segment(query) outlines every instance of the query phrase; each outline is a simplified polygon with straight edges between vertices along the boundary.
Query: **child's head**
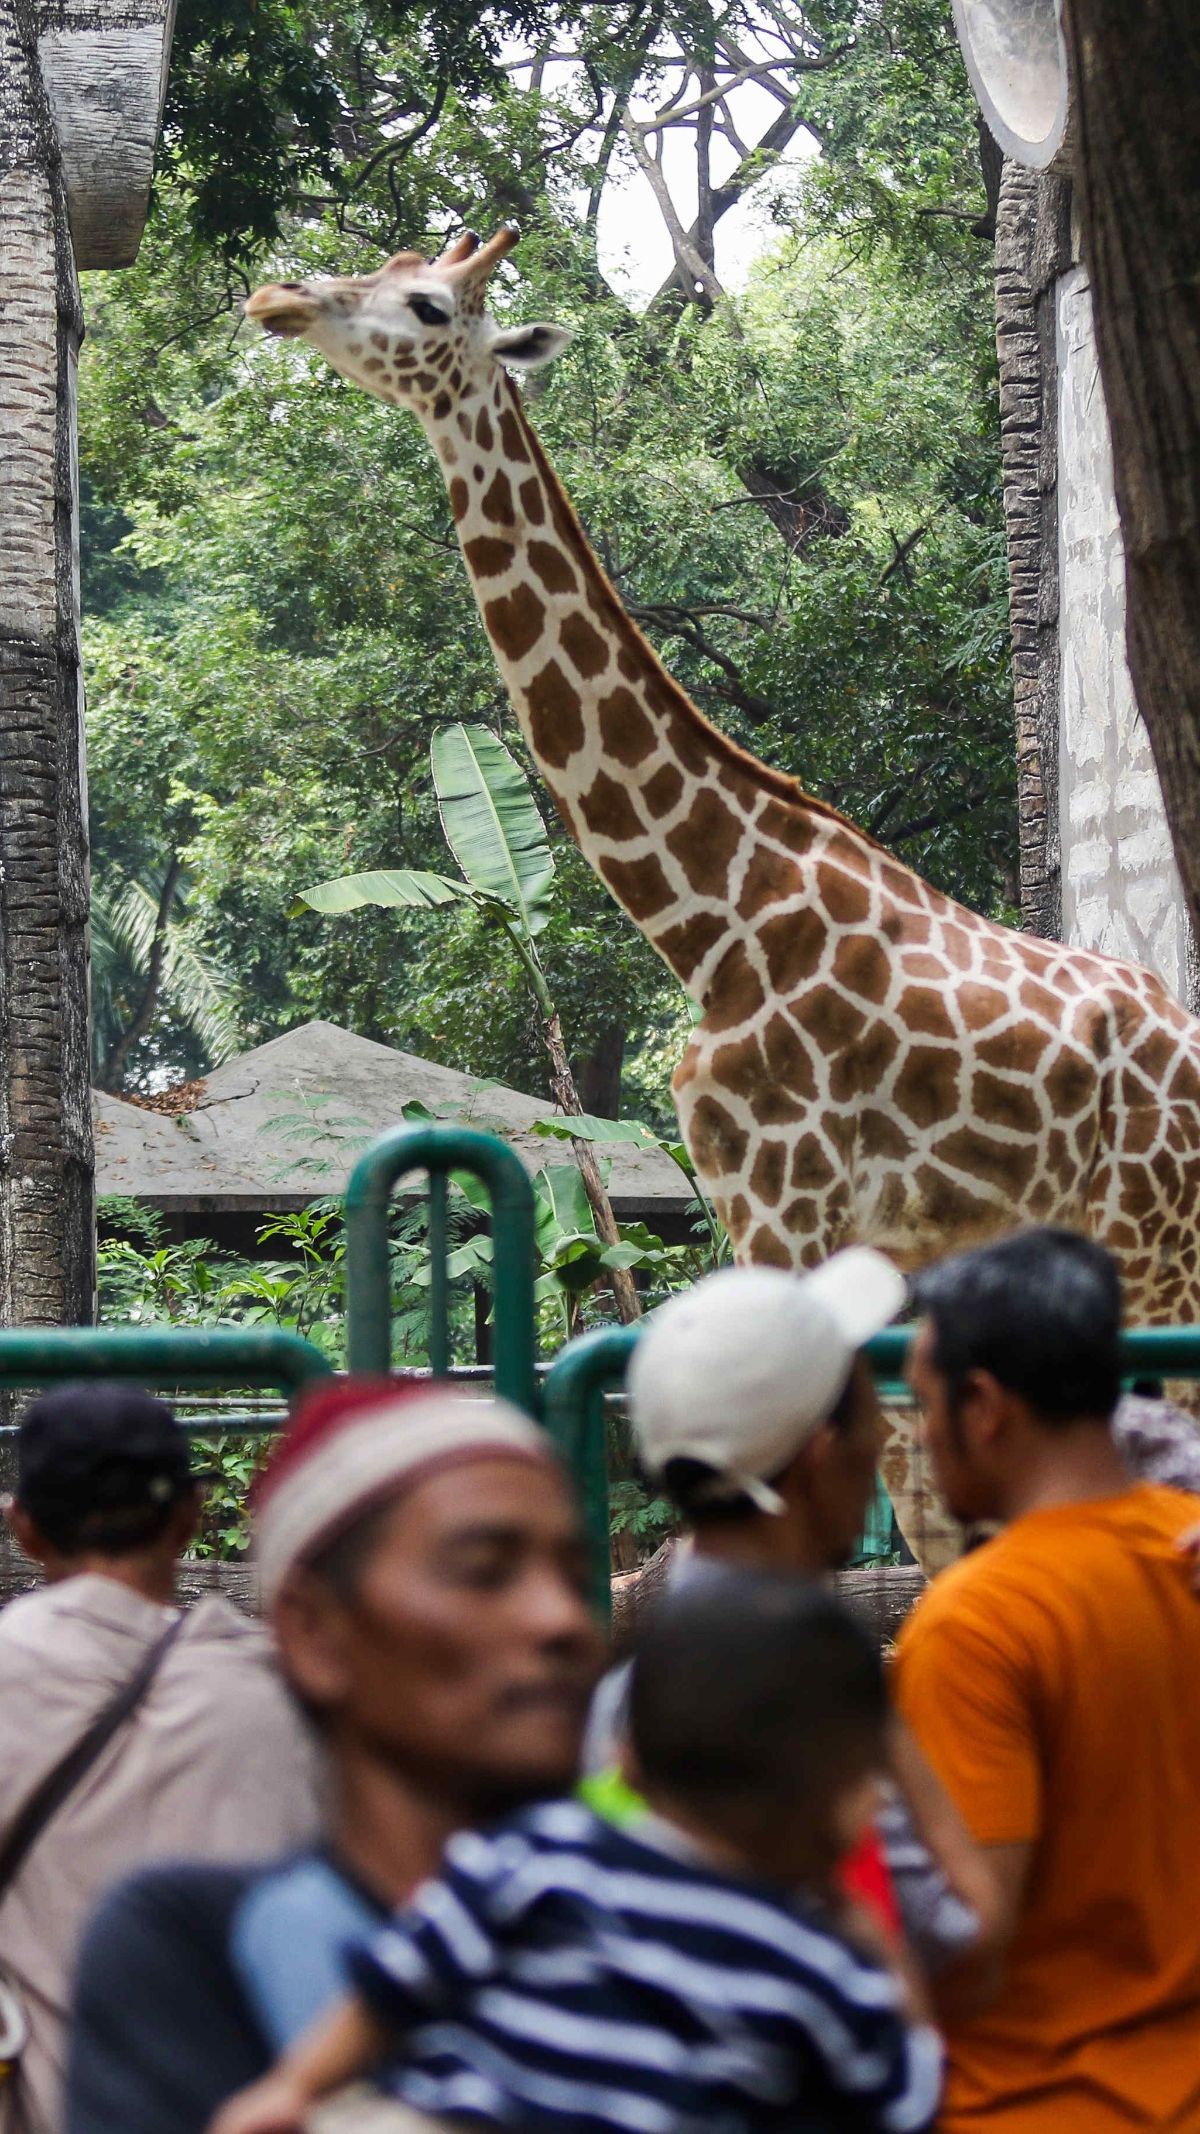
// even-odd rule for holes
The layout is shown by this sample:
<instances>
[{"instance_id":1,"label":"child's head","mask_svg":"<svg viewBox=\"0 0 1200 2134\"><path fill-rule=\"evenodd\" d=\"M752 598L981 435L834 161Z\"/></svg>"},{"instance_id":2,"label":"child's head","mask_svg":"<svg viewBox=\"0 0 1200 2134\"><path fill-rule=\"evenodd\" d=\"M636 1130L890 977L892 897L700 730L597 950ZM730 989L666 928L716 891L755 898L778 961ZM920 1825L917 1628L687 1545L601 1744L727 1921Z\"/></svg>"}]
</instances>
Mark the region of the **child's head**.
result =
<instances>
[{"instance_id":1,"label":"child's head","mask_svg":"<svg viewBox=\"0 0 1200 2134\"><path fill-rule=\"evenodd\" d=\"M882 1769L888 1706L881 1663L872 1642L836 1598L817 1586L772 1574L724 1572L690 1580L659 1604L640 1639L632 1671L629 1720L632 1777L651 1805L712 1840L750 1871L789 1880L821 1880L861 1834L872 1778Z\"/></svg>"}]
</instances>

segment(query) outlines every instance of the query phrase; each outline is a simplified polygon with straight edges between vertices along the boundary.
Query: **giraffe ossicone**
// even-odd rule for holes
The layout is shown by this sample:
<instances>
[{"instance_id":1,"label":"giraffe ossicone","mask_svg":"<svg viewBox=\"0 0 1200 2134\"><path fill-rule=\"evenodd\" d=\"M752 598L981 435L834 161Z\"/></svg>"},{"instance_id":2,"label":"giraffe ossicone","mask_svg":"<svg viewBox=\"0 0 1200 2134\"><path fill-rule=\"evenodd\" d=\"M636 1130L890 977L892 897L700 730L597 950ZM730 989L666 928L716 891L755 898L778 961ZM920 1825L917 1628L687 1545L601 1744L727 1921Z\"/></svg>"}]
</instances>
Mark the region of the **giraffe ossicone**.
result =
<instances>
[{"instance_id":1,"label":"giraffe ossicone","mask_svg":"<svg viewBox=\"0 0 1200 2134\"><path fill-rule=\"evenodd\" d=\"M1058 1221L1104 1240L1120 1260L1130 1321L1161 1324L1200 1317L1200 1027L1149 971L1001 927L946 898L833 810L737 747L698 711L623 609L529 423L510 369L534 369L557 355L569 336L550 324L500 327L484 308L488 281L518 237L510 225L484 244L466 233L433 262L405 251L371 275L274 284L255 291L245 310L271 333L305 338L363 390L416 413L439 460L481 615L523 732L571 837L703 1011L673 1083L683 1134L741 1261L808 1267L853 1240L876 1245L909 1268L1027 1221ZM922 1555L918 1482L907 1445L896 1439L883 1463L902 1524Z\"/></svg>"}]
</instances>

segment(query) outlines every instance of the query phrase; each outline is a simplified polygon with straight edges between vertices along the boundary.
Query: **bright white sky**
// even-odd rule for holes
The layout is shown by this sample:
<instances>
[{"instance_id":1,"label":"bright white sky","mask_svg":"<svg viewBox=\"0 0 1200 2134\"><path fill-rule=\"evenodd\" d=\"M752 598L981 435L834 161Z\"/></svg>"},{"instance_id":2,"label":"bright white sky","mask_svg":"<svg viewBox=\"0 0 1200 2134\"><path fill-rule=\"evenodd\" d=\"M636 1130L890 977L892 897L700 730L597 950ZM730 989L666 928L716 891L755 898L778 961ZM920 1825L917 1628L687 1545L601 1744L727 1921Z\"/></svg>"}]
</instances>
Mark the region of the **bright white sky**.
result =
<instances>
[{"instance_id":1,"label":"bright white sky","mask_svg":"<svg viewBox=\"0 0 1200 2134\"><path fill-rule=\"evenodd\" d=\"M600 267L613 289L636 305L650 300L674 264L670 240L649 184L626 153L605 189L598 220L598 250ZM723 286L734 291L744 287L755 261L772 240L773 233L764 215L761 194L771 183L770 175L722 218L716 230L716 271ZM689 130L666 131L664 172L685 229L691 225L697 206L693 138ZM744 83L729 99L738 133L748 146L755 146L780 111L779 102L756 83ZM718 134L712 144L712 176L719 185L738 161L734 149ZM807 160L818 151L810 136L799 133L782 161L784 165ZM565 65L547 67L545 85L548 94L566 83L570 71ZM652 117L650 106L634 104L633 115L642 122Z\"/></svg>"}]
</instances>

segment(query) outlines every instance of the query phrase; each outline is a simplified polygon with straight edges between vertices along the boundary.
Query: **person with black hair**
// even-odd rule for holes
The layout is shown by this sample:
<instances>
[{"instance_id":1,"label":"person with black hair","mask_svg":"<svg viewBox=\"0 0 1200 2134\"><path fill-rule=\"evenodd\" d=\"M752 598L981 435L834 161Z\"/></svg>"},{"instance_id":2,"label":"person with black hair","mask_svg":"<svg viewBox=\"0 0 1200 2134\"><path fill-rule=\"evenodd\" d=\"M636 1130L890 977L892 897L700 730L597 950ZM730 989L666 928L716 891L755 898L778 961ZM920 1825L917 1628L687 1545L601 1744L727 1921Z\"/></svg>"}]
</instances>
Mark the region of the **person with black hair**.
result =
<instances>
[{"instance_id":1,"label":"person with black hair","mask_svg":"<svg viewBox=\"0 0 1200 2134\"><path fill-rule=\"evenodd\" d=\"M435 2113L478 2127L521 2127L528 2134L683 2134L708 2125L732 2134L793 2128L812 2134L916 2134L932 2125L940 2084L940 2043L899 1975L856 1938L837 1885L837 1865L871 1815L889 1715L881 1664L871 1642L835 1598L784 1576L748 1575L667 1595L648 1624L633 1664L627 1775L647 1805L636 1821L619 1830L576 1801L558 1801L449 1841L440 1873L372 1939L351 1943L345 1961L356 1992L287 2053L275 2072L219 2113L209 2134L302 2134L319 2099L370 2072L395 2107L347 2100L328 2128L416 2129Z\"/></svg>"},{"instance_id":2,"label":"person with black hair","mask_svg":"<svg viewBox=\"0 0 1200 2134\"><path fill-rule=\"evenodd\" d=\"M219 1598L207 1599L182 1619L174 1605L176 1568L196 1529L201 1504L185 1433L165 1404L134 1387L111 1384L66 1385L28 1405L18 1431L16 1489L6 1514L16 1542L44 1573L45 1584L5 1606L0 1622L0 1856L5 1857L42 1784L109 1710L118 1723L10 1866L0 1867L0 1964L25 2013L28 2041L0 2090L0 2126L6 2134L58 2134L71 1978L87 1917L110 1882L138 1862L185 1853L237 1861L302 1842L315 1827L317 1808L313 1753L306 1730L276 1676L264 1632Z\"/></svg>"},{"instance_id":3,"label":"person with black hair","mask_svg":"<svg viewBox=\"0 0 1200 2134\"><path fill-rule=\"evenodd\" d=\"M671 1586L718 1580L740 1570L769 1570L813 1581L844 1565L863 1529L883 1440L883 1421L875 1381L861 1348L902 1311L908 1297L906 1279L884 1255L860 1246L837 1254L804 1276L769 1268L726 1268L669 1300L647 1319L628 1371L629 1410L636 1453L653 1482L670 1496L690 1530L689 1545L671 1564ZM995 1901L986 1864L907 1729L894 1724L890 1738L893 1786L882 1794L878 1832L846 1866L851 1885L897 1915L916 1958L931 1975L987 1950ZM620 1803L605 1775L614 1767L622 1726L627 1671L612 1670L597 1694L585 1752L590 1798Z\"/></svg>"},{"instance_id":4,"label":"person with black hair","mask_svg":"<svg viewBox=\"0 0 1200 2134\"><path fill-rule=\"evenodd\" d=\"M909 1366L935 1482L955 1517L1000 1524L1001 1532L936 1579L901 1632L895 1676L898 1705L989 1858L1001 1904L994 1965L959 1974L948 2023L949 2073L944 2134L1104 2134L1200 2128L1200 1697L1200 1616L1179 1542L1195 1521L1194 1498L1131 1480L1111 1425L1120 1390L1120 1285L1113 1260L1101 1246L1064 1230L1041 1228L950 1258L920 1278L915 1296L922 1315Z\"/></svg>"}]
</instances>

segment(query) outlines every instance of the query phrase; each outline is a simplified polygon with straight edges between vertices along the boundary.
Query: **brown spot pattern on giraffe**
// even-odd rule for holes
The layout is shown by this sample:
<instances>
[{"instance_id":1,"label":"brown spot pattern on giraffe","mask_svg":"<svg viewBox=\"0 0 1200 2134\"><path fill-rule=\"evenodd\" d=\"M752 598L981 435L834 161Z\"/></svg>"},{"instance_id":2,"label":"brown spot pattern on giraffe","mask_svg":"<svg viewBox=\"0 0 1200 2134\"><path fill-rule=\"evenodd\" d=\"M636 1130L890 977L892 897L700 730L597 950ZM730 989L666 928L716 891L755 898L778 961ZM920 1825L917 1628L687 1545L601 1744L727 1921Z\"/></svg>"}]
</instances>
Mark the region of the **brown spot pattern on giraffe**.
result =
<instances>
[{"instance_id":1,"label":"brown spot pattern on giraffe","mask_svg":"<svg viewBox=\"0 0 1200 2134\"><path fill-rule=\"evenodd\" d=\"M628 788L601 771L578 803L582 819L595 834L609 842L626 841L642 833L644 824L630 797Z\"/></svg>"},{"instance_id":2,"label":"brown spot pattern on giraffe","mask_svg":"<svg viewBox=\"0 0 1200 2134\"><path fill-rule=\"evenodd\" d=\"M705 1024L708 1031L718 1034L742 1024L758 1013L765 1001L763 986L758 974L748 957L744 943L735 939L716 967L710 985L705 1006ZM727 933L727 927L722 922L721 933Z\"/></svg>"},{"instance_id":3,"label":"brown spot pattern on giraffe","mask_svg":"<svg viewBox=\"0 0 1200 2134\"><path fill-rule=\"evenodd\" d=\"M469 567L477 577L489 577L501 575L510 568L515 558L515 547L511 541L499 537L477 536L463 542L463 553Z\"/></svg>"},{"instance_id":4,"label":"brown spot pattern on giraffe","mask_svg":"<svg viewBox=\"0 0 1200 2134\"><path fill-rule=\"evenodd\" d=\"M601 739L606 753L622 765L633 768L651 754L655 745L654 729L645 711L631 691L619 685L601 699L598 708Z\"/></svg>"},{"instance_id":5,"label":"brown spot pattern on giraffe","mask_svg":"<svg viewBox=\"0 0 1200 2134\"><path fill-rule=\"evenodd\" d=\"M812 819L795 807L790 807L775 798L771 798L762 806L758 819L759 826L763 836L782 844L797 857L803 857L810 851L816 834Z\"/></svg>"},{"instance_id":6,"label":"brown spot pattern on giraffe","mask_svg":"<svg viewBox=\"0 0 1200 2134\"><path fill-rule=\"evenodd\" d=\"M546 611L543 603L531 587L521 582L508 594L487 603L484 609L484 620L496 646L503 656L514 661L524 658L539 641L543 633Z\"/></svg>"},{"instance_id":7,"label":"brown spot pattern on giraffe","mask_svg":"<svg viewBox=\"0 0 1200 2134\"><path fill-rule=\"evenodd\" d=\"M738 910L744 919L752 919L770 905L795 894L800 890L802 881L801 873L794 860L765 846L756 844L747 867L738 899Z\"/></svg>"},{"instance_id":8,"label":"brown spot pattern on giraffe","mask_svg":"<svg viewBox=\"0 0 1200 2134\"><path fill-rule=\"evenodd\" d=\"M719 897L726 889L730 864L741 843L744 824L721 796L708 787L701 787L687 816L669 832L665 840L667 848L678 861L692 890L702 896Z\"/></svg>"},{"instance_id":9,"label":"brown spot pattern on giraffe","mask_svg":"<svg viewBox=\"0 0 1200 2134\"><path fill-rule=\"evenodd\" d=\"M617 897L635 921L641 922L649 919L674 901L674 895L657 854L652 854L629 862L602 857L599 862L600 871Z\"/></svg>"},{"instance_id":10,"label":"brown spot pattern on giraffe","mask_svg":"<svg viewBox=\"0 0 1200 2134\"><path fill-rule=\"evenodd\" d=\"M559 634L560 643L579 673L586 679L593 679L604 672L609 663L607 644L584 615L572 612L562 621Z\"/></svg>"},{"instance_id":11,"label":"brown spot pattern on giraffe","mask_svg":"<svg viewBox=\"0 0 1200 2134\"><path fill-rule=\"evenodd\" d=\"M576 688L553 659L536 674L526 691L533 745L539 756L553 769L562 769L584 744L584 727L581 698Z\"/></svg>"},{"instance_id":12,"label":"brown spot pattern on giraffe","mask_svg":"<svg viewBox=\"0 0 1200 2134\"><path fill-rule=\"evenodd\" d=\"M545 504L541 483L534 477L530 477L520 485L519 494L520 502L526 517L531 525L540 526L545 522Z\"/></svg>"},{"instance_id":13,"label":"brown spot pattern on giraffe","mask_svg":"<svg viewBox=\"0 0 1200 2134\"><path fill-rule=\"evenodd\" d=\"M827 1054L834 1054L855 1041L864 1027L866 1018L858 1007L829 985L817 984L790 1005L789 1011L801 1026Z\"/></svg>"},{"instance_id":14,"label":"brown spot pattern on giraffe","mask_svg":"<svg viewBox=\"0 0 1200 2134\"><path fill-rule=\"evenodd\" d=\"M814 1061L808 1048L793 1025L785 1015L777 1013L771 1017L763 1033L763 1044L768 1069L773 1081L788 1090L793 1096L809 1102L816 1102L818 1090Z\"/></svg>"},{"instance_id":15,"label":"brown spot pattern on giraffe","mask_svg":"<svg viewBox=\"0 0 1200 2134\"><path fill-rule=\"evenodd\" d=\"M858 1123L859 1137L862 1147L869 1150L874 1157L897 1162L904 1162L911 1156L913 1148L912 1136L893 1112L869 1108L861 1113Z\"/></svg>"},{"instance_id":16,"label":"brown spot pattern on giraffe","mask_svg":"<svg viewBox=\"0 0 1200 2134\"><path fill-rule=\"evenodd\" d=\"M923 987L911 986L902 991L898 1006L898 1013L903 1024L912 1033L944 1040L952 1043L958 1040L957 1026L949 1011L946 993Z\"/></svg>"},{"instance_id":17,"label":"brown spot pattern on giraffe","mask_svg":"<svg viewBox=\"0 0 1200 2134\"><path fill-rule=\"evenodd\" d=\"M572 566L560 549L541 539L531 539L527 545L527 556L531 568L546 590L552 594L575 592L579 589L577 577Z\"/></svg>"},{"instance_id":18,"label":"brown spot pattern on giraffe","mask_svg":"<svg viewBox=\"0 0 1200 2134\"><path fill-rule=\"evenodd\" d=\"M706 1093L697 1100L691 1116L691 1145L694 1162L706 1173L719 1177L727 1176L739 1170L746 1154L749 1136L726 1107ZM749 1207L743 1203L746 1208L745 1220L749 1220Z\"/></svg>"},{"instance_id":19,"label":"brown spot pattern on giraffe","mask_svg":"<svg viewBox=\"0 0 1200 2134\"><path fill-rule=\"evenodd\" d=\"M892 968L890 960L880 943L868 934L855 933L844 937L838 943L834 958L832 972L834 979L854 995L879 1006L885 1000L891 983Z\"/></svg>"},{"instance_id":20,"label":"brown spot pattern on giraffe","mask_svg":"<svg viewBox=\"0 0 1200 2134\"><path fill-rule=\"evenodd\" d=\"M1035 1144L1004 1141L991 1137L973 1123L958 1126L938 1143L937 1153L939 1160L996 1189L1018 1204L1036 1169L1037 1153Z\"/></svg>"},{"instance_id":21,"label":"brown spot pattern on giraffe","mask_svg":"<svg viewBox=\"0 0 1200 2134\"><path fill-rule=\"evenodd\" d=\"M786 1142L767 1140L759 1146L750 1175L751 1190L766 1204L773 1207L777 1205L782 1195L786 1172L788 1151Z\"/></svg>"},{"instance_id":22,"label":"brown spot pattern on giraffe","mask_svg":"<svg viewBox=\"0 0 1200 2134\"><path fill-rule=\"evenodd\" d=\"M959 1061L950 1050L924 1045L914 1045L903 1060L896 1079L895 1100L902 1114L920 1128L929 1128L943 1123L954 1116L959 1107Z\"/></svg>"},{"instance_id":23,"label":"brown spot pattern on giraffe","mask_svg":"<svg viewBox=\"0 0 1200 2134\"><path fill-rule=\"evenodd\" d=\"M507 473L502 469L498 469L480 502L483 515L493 523L509 527L515 526L516 520L511 484Z\"/></svg>"},{"instance_id":24,"label":"brown spot pattern on giraffe","mask_svg":"<svg viewBox=\"0 0 1200 2134\"><path fill-rule=\"evenodd\" d=\"M657 820L669 813L677 804L684 790L684 780L675 765L668 763L661 766L644 784L641 789L642 798L651 817Z\"/></svg>"},{"instance_id":25,"label":"brown spot pattern on giraffe","mask_svg":"<svg viewBox=\"0 0 1200 2134\"><path fill-rule=\"evenodd\" d=\"M691 976L726 933L726 921L713 914L699 912L663 932L660 938L662 951L676 971L686 980Z\"/></svg>"},{"instance_id":26,"label":"brown spot pattern on giraffe","mask_svg":"<svg viewBox=\"0 0 1200 2134\"><path fill-rule=\"evenodd\" d=\"M1042 1110L1033 1091L1022 1083L1017 1083L983 1068L976 1071L971 1084L971 1100L976 1116L993 1124L1036 1139L1042 1124Z\"/></svg>"},{"instance_id":27,"label":"brown spot pattern on giraffe","mask_svg":"<svg viewBox=\"0 0 1200 2134\"><path fill-rule=\"evenodd\" d=\"M1072 1048L1063 1050L1045 1072L1043 1086L1052 1114L1061 1120L1073 1118L1097 1092L1097 1073L1094 1061Z\"/></svg>"},{"instance_id":28,"label":"brown spot pattern on giraffe","mask_svg":"<svg viewBox=\"0 0 1200 2134\"><path fill-rule=\"evenodd\" d=\"M865 881L836 867L817 864L817 902L832 920L839 925L854 926L863 924L869 917L871 900L869 887Z\"/></svg>"},{"instance_id":29,"label":"brown spot pattern on giraffe","mask_svg":"<svg viewBox=\"0 0 1200 2134\"><path fill-rule=\"evenodd\" d=\"M827 928L820 914L808 908L781 914L759 926L757 937L766 959L769 978L773 992L786 999L812 977L819 966L827 937Z\"/></svg>"},{"instance_id":30,"label":"brown spot pattern on giraffe","mask_svg":"<svg viewBox=\"0 0 1200 2134\"><path fill-rule=\"evenodd\" d=\"M510 408L505 408L500 417L500 430L502 447L506 458L512 462L527 463L530 456L519 420Z\"/></svg>"}]
</instances>

